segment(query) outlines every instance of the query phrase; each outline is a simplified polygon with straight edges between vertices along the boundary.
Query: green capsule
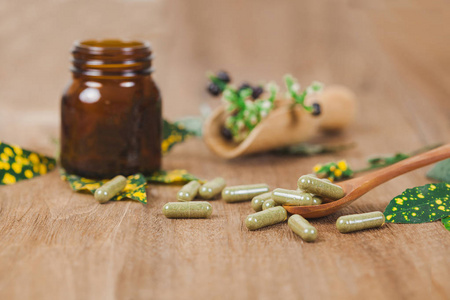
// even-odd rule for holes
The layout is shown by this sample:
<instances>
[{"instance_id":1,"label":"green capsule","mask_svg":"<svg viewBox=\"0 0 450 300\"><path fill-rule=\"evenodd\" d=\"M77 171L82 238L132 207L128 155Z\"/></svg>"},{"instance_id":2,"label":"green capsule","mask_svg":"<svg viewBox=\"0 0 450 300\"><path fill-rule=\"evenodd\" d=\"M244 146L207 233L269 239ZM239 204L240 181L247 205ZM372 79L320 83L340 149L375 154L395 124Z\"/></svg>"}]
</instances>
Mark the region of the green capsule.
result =
<instances>
[{"instance_id":1,"label":"green capsule","mask_svg":"<svg viewBox=\"0 0 450 300\"><path fill-rule=\"evenodd\" d=\"M277 206L279 206L279 204L277 204L273 199L269 199L265 201L264 202L262 206L262 210L264 210Z\"/></svg>"},{"instance_id":2,"label":"green capsule","mask_svg":"<svg viewBox=\"0 0 450 300\"><path fill-rule=\"evenodd\" d=\"M127 184L127 180L124 176L120 175L119 175L104 184L99 188L95 190L94 196L96 200L100 203L105 203L107 202L125 188Z\"/></svg>"},{"instance_id":3,"label":"green capsule","mask_svg":"<svg viewBox=\"0 0 450 300\"><path fill-rule=\"evenodd\" d=\"M298 187L312 194L335 200L342 198L345 194L343 190L340 186L327 182L317 178L312 177L308 175L303 175L298 180Z\"/></svg>"},{"instance_id":4,"label":"green capsule","mask_svg":"<svg viewBox=\"0 0 450 300\"><path fill-rule=\"evenodd\" d=\"M287 218L287 213L285 209L281 206L270 208L250 215L246 218L245 223L246 227L250 230L256 230L261 228L279 223L285 221Z\"/></svg>"},{"instance_id":5,"label":"green capsule","mask_svg":"<svg viewBox=\"0 0 450 300\"><path fill-rule=\"evenodd\" d=\"M212 213L212 208L211 204L205 201L189 201L185 202L172 202L166 203L163 207L162 211L164 215L168 218L209 218Z\"/></svg>"},{"instance_id":6,"label":"green capsule","mask_svg":"<svg viewBox=\"0 0 450 300\"><path fill-rule=\"evenodd\" d=\"M271 199L272 192L267 192L253 197L251 204L252 208L257 212L262 210L262 206L264 202L265 201Z\"/></svg>"},{"instance_id":7,"label":"green capsule","mask_svg":"<svg viewBox=\"0 0 450 300\"><path fill-rule=\"evenodd\" d=\"M316 228L311 225L306 219L301 216L297 214L295 214L290 217L288 221L288 225L294 233L298 235L304 240L307 242L312 242L316 240L317 236L317 232Z\"/></svg>"},{"instance_id":8,"label":"green capsule","mask_svg":"<svg viewBox=\"0 0 450 300\"><path fill-rule=\"evenodd\" d=\"M222 192L226 185L226 181L222 178L218 177L202 185L199 190L199 194L201 198L206 199L211 199Z\"/></svg>"},{"instance_id":9,"label":"green capsule","mask_svg":"<svg viewBox=\"0 0 450 300\"><path fill-rule=\"evenodd\" d=\"M234 202L249 201L254 197L261 194L268 192L270 189L267 184L255 184L251 185L244 185L228 187L222 190L222 197L225 201L230 203Z\"/></svg>"},{"instance_id":10,"label":"green capsule","mask_svg":"<svg viewBox=\"0 0 450 300\"><path fill-rule=\"evenodd\" d=\"M361 214L357 214L342 216L337 219L336 226L338 230L342 233L347 233L367 229L381 227L385 222L385 217L383 213L379 211L367 213Z\"/></svg>"},{"instance_id":11,"label":"green capsule","mask_svg":"<svg viewBox=\"0 0 450 300\"><path fill-rule=\"evenodd\" d=\"M197 194L199 189L201 185L199 182L194 180L195 181L191 181L185 185L178 191L177 196L177 200L180 201L190 201L194 199Z\"/></svg>"},{"instance_id":12,"label":"green capsule","mask_svg":"<svg viewBox=\"0 0 450 300\"><path fill-rule=\"evenodd\" d=\"M278 188L272 192L272 198L276 203L280 205L297 206L302 206L313 205L313 198L311 194L298 191L294 190L290 190Z\"/></svg>"},{"instance_id":13,"label":"green capsule","mask_svg":"<svg viewBox=\"0 0 450 300\"><path fill-rule=\"evenodd\" d=\"M322 204L323 201L321 197L310 194L312 195L312 204L310 205L318 205Z\"/></svg>"}]
</instances>

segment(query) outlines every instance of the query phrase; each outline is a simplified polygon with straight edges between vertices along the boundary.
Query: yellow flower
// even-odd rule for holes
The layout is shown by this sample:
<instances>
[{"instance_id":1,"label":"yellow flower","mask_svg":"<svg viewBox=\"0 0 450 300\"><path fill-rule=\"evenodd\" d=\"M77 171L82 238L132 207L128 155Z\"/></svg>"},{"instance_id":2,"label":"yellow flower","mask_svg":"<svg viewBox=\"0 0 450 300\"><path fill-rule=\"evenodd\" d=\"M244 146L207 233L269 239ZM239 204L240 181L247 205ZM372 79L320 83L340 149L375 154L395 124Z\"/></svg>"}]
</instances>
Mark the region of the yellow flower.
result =
<instances>
[{"instance_id":1,"label":"yellow flower","mask_svg":"<svg viewBox=\"0 0 450 300\"><path fill-rule=\"evenodd\" d=\"M336 168L333 164L330 168L330 171L333 172L337 169Z\"/></svg>"},{"instance_id":2,"label":"yellow flower","mask_svg":"<svg viewBox=\"0 0 450 300\"><path fill-rule=\"evenodd\" d=\"M10 164L6 162L1 162L0 160L0 162L2 165L4 170L9 170L10 168Z\"/></svg>"},{"instance_id":3,"label":"yellow flower","mask_svg":"<svg viewBox=\"0 0 450 300\"><path fill-rule=\"evenodd\" d=\"M329 179L332 183L334 180L334 178L332 177L328 177L328 181Z\"/></svg>"},{"instance_id":4,"label":"yellow flower","mask_svg":"<svg viewBox=\"0 0 450 300\"><path fill-rule=\"evenodd\" d=\"M0 159L5 162L8 162L9 161L9 157L4 153L1 153L0 155Z\"/></svg>"},{"instance_id":5,"label":"yellow flower","mask_svg":"<svg viewBox=\"0 0 450 300\"><path fill-rule=\"evenodd\" d=\"M348 167L346 161L344 160L340 161L337 164L339 169L343 171L346 171Z\"/></svg>"},{"instance_id":6,"label":"yellow flower","mask_svg":"<svg viewBox=\"0 0 450 300\"><path fill-rule=\"evenodd\" d=\"M316 173L320 170L322 166L319 164L318 164L314 166L313 171Z\"/></svg>"},{"instance_id":7,"label":"yellow flower","mask_svg":"<svg viewBox=\"0 0 450 300\"><path fill-rule=\"evenodd\" d=\"M338 178L342 175L342 171L340 169L336 169L334 172L334 175Z\"/></svg>"},{"instance_id":8,"label":"yellow flower","mask_svg":"<svg viewBox=\"0 0 450 300\"><path fill-rule=\"evenodd\" d=\"M47 167L45 165L41 164L40 167L39 173L42 175L47 173Z\"/></svg>"},{"instance_id":9,"label":"yellow flower","mask_svg":"<svg viewBox=\"0 0 450 300\"><path fill-rule=\"evenodd\" d=\"M23 152L21 148L16 146L12 146L13 149L17 156L18 155L22 155L23 153Z\"/></svg>"},{"instance_id":10,"label":"yellow flower","mask_svg":"<svg viewBox=\"0 0 450 300\"><path fill-rule=\"evenodd\" d=\"M3 178L3 183L8 184L14 184L16 182L16 178L10 174L8 173L6 173Z\"/></svg>"},{"instance_id":11,"label":"yellow flower","mask_svg":"<svg viewBox=\"0 0 450 300\"><path fill-rule=\"evenodd\" d=\"M29 159L32 163L37 164L40 162L38 155L34 153L31 153L28 158L29 158Z\"/></svg>"},{"instance_id":12,"label":"yellow flower","mask_svg":"<svg viewBox=\"0 0 450 300\"><path fill-rule=\"evenodd\" d=\"M22 165L17 163L13 163L11 166L15 173L20 174L22 170Z\"/></svg>"},{"instance_id":13,"label":"yellow flower","mask_svg":"<svg viewBox=\"0 0 450 300\"><path fill-rule=\"evenodd\" d=\"M10 148L5 148L4 151L5 154L11 157L15 155L14 154Z\"/></svg>"},{"instance_id":14,"label":"yellow flower","mask_svg":"<svg viewBox=\"0 0 450 300\"><path fill-rule=\"evenodd\" d=\"M33 176L33 174L31 170L26 170L24 173L25 177L28 178L32 178Z\"/></svg>"}]
</instances>

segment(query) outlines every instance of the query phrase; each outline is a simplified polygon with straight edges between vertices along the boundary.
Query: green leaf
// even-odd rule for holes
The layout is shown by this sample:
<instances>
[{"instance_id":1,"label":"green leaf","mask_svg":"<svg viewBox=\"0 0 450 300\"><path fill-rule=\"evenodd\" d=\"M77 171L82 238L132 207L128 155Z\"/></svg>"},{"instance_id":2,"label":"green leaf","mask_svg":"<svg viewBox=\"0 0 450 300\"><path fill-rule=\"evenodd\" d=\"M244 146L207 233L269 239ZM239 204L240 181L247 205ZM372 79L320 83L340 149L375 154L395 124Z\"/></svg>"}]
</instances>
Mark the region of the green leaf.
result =
<instances>
[{"instance_id":1,"label":"green leaf","mask_svg":"<svg viewBox=\"0 0 450 300\"><path fill-rule=\"evenodd\" d=\"M56 164L56 159L34 152L22 148L18 146L4 143L0 141L0 185L8 185L13 184L21 180L29 179L38 176L46 174L55 168Z\"/></svg>"},{"instance_id":2,"label":"green leaf","mask_svg":"<svg viewBox=\"0 0 450 300\"><path fill-rule=\"evenodd\" d=\"M166 120L163 120L163 139L161 147L162 147L162 152L165 153L169 152L174 145L180 143L184 141L189 137L192 136L192 133L185 129L183 125L175 123L171 123Z\"/></svg>"},{"instance_id":3,"label":"green leaf","mask_svg":"<svg viewBox=\"0 0 450 300\"><path fill-rule=\"evenodd\" d=\"M445 182L450 182L450 159L446 159L434 165L432 169L427 173L427 177L440 181Z\"/></svg>"},{"instance_id":4,"label":"green leaf","mask_svg":"<svg viewBox=\"0 0 450 300\"><path fill-rule=\"evenodd\" d=\"M146 180L143 174L137 173L138 174L131 175L127 177L127 184L123 191L120 192L109 201L119 201L125 199L130 199L138 201L144 204L147 203L146 186ZM84 178L80 176L71 174L67 174L64 169L60 169L60 175L63 180L68 181L72 189L77 192L82 191L88 191L94 195L96 189L97 189L107 182L108 182L108 179L100 180L90 179Z\"/></svg>"},{"instance_id":5,"label":"green leaf","mask_svg":"<svg viewBox=\"0 0 450 300\"><path fill-rule=\"evenodd\" d=\"M188 182L194 180L199 180L197 177L189 173L185 170L177 169L178 170L174 170L168 171L162 170L155 172L152 174L146 177L146 181L153 183L166 183L171 184L169 183L179 184Z\"/></svg>"},{"instance_id":6,"label":"green leaf","mask_svg":"<svg viewBox=\"0 0 450 300\"><path fill-rule=\"evenodd\" d=\"M441 221L446 229L449 231L450 231L450 216L447 217L443 218L442 217Z\"/></svg>"},{"instance_id":7,"label":"green leaf","mask_svg":"<svg viewBox=\"0 0 450 300\"><path fill-rule=\"evenodd\" d=\"M384 213L387 222L396 223L422 223L435 221L450 215L450 183L440 183L438 184L429 184L406 190L400 195L391 200Z\"/></svg>"}]
</instances>

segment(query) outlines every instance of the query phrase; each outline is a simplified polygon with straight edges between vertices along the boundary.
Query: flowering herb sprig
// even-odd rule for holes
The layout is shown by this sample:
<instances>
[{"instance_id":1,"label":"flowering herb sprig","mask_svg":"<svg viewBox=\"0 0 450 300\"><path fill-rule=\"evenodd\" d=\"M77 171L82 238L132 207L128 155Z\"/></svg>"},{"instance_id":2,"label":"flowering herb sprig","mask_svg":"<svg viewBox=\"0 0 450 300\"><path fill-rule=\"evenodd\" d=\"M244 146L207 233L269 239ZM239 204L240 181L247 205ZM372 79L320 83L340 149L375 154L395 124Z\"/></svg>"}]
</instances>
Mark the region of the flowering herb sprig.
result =
<instances>
[{"instance_id":1,"label":"flowering herb sprig","mask_svg":"<svg viewBox=\"0 0 450 300\"><path fill-rule=\"evenodd\" d=\"M327 178L331 181L337 181L353 177L354 174L369 171L375 169L382 168L396 163L410 157L424 152L436 148L442 144L436 144L432 145L428 145L410 153L396 153L392 155L384 156L372 157L367 160L368 166L364 168L353 171L344 159L336 163L335 162L331 162L324 164L318 164L314 166L313 170L316 175L321 178Z\"/></svg>"},{"instance_id":2,"label":"flowering herb sprig","mask_svg":"<svg viewBox=\"0 0 450 300\"><path fill-rule=\"evenodd\" d=\"M245 88L241 90L237 90L227 84L223 93L223 98L226 103L226 110L230 113L225 122L224 127L230 131L234 142L240 142L245 139L248 135L270 112L274 107L274 102L277 91L277 86L274 84L269 84L267 88L270 94L267 99L258 99L253 102L250 98L253 92L251 88Z\"/></svg>"},{"instance_id":3,"label":"flowering herb sprig","mask_svg":"<svg viewBox=\"0 0 450 300\"><path fill-rule=\"evenodd\" d=\"M349 178L353 176L354 172L349 166L345 160L341 160L336 163L335 162L331 162L324 164L317 164L313 169L314 173L320 178L328 178L331 182L344 179Z\"/></svg>"},{"instance_id":4,"label":"flowering herb sprig","mask_svg":"<svg viewBox=\"0 0 450 300\"><path fill-rule=\"evenodd\" d=\"M299 105L303 107L307 111L311 113L315 116L320 115L321 111L320 104L315 102L310 106L308 106L304 103L307 96L321 91L323 87L323 84L319 82L314 82L309 86L304 91L300 92L300 86L297 82L297 80L290 75L285 75L284 79L287 89L289 97L293 99L294 105Z\"/></svg>"},{"instance_id":5,"label":"flowering herb sprig","mask_svg":"<svg viewBox=\"0 0 450 300\"><path fill-rule=\"evenodd\" d=\"M247 83L242 83L238 89L230 85L231 79L225 71L221 71L215 74L208 74L210 81L207 88L208 92L214 96L222 95L229 115L226 119L221 131L223 137L234 142L242 142L250 133L274 108L274 102L279 88L273 83L268 84L266 88L262 86L253 86ZM322 91L322 84L318 82L314 82L302 92L300 92L300 86L291 75L286 75L285 80L288 96L293 102L292 106L299 105L312 115L317 116L322 112L319 103L313 103L310 107L304 103L306 96Z\"/></svg>"}]
</instances>

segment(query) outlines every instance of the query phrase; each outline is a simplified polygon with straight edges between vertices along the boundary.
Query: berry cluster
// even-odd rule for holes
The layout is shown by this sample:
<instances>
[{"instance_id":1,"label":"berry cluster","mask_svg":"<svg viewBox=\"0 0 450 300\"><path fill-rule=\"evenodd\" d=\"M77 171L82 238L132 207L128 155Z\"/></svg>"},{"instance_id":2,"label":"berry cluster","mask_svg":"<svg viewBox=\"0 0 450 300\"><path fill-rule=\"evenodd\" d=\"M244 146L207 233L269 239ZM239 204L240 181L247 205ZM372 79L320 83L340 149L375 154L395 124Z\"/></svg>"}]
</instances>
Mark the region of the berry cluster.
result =
<instances>
[{"instance_id":1,"label":"berry cluster","mask_svg":"<svg viewBox=\"0 0 450 300\"><path fill-rule=\"evenodd\" d=\"M231 81L231 79L227 72L223 71L219 71L214 75L208 75L211 81L207 87L207 91L213 96L218 96L223 93L226 87ZM256 100L263 94L264 90L262 86L253 86L246 82L244 82L239 86L238 90L239 92L246 89L251 89L251 99Z\"/></svg>"}]
</instances>

